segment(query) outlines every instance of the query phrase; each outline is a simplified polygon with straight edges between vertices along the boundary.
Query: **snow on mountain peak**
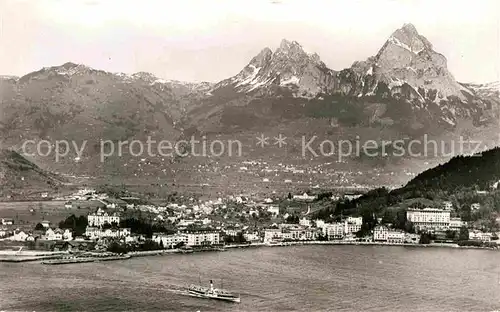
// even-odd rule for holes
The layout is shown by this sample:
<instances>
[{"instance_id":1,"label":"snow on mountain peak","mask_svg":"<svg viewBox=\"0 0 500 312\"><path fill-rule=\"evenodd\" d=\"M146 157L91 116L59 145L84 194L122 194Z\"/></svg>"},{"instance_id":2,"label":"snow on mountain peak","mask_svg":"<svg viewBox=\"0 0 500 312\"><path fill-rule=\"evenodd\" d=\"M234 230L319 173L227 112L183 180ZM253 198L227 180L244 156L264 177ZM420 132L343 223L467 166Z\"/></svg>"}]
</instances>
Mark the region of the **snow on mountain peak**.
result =
<instances>
[{"instance_id":1,"label":"snow on mountain peak","mask_svg":"<svg viewBox=\"0 0 500 312\"><path fill-rule=\"evenodd\" d=\"M334 75L333 71L329 70L316 53L306 52L302 46L296 41L290 41L284 38L278 47L274 52L267 48L263 49L258 55L254 57L246 67L237 75L221 82L215 86L214 90L220 87L231 85L239 92L250 92L273 86L277 86L286 87L296 93L314 95L332 88Z\"/></svg>"},{"instance_id":2,"label":"snow on mountain peak","mask_svg":"<svg viewBox=\"0 0 500 312\"><path fill-rule=\"evenodd\" d=\"M68 62L64 64L63 65L49 68L46 69L50 70L54 70L57 74L70 76L82 74L86 73L93 70L93 69L85 65L81 64L77 64L70 62Z\"/></svg>"},{"instance_id":3,"label":"snow on mountain peak","mask_svg":"<svg viewBox=\"0 0 500 312\"><path fill-rule=\"evenodd\" d=\"M266 47L257 55L251 60L250 64L251 64L256 67L260 67L264 66L267 62L269 62L271 58L273 53L270 48Z\"/></svg>"}]
</instances>

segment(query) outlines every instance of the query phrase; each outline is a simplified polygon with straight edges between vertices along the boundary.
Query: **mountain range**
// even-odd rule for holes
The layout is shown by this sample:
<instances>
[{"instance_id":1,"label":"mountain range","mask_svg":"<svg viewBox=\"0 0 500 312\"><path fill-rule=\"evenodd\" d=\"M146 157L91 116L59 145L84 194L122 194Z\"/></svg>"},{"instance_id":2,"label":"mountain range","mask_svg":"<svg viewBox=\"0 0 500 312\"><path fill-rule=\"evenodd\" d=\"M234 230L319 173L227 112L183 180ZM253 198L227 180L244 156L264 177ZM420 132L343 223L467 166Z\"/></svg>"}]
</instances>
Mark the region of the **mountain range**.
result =
<instances>
[{"instance_id":1,"label":"mountain range","mask_svg":"<svg viewBox=\"0 0 500 312\"><path fill-rule=\"evenodd\" d=\"M139 171L131 169L133 157L112 158L104 165L98 161L99 140L145 140L148 136L158 140L178 140L194 135L223 139L236 137L254 147L255 137L262 133L272 136L279 132L297 143L302 136L321 135L330 139L373 139L379 141L398 138L413 139L428 134L435 138L450 140L466 133L469 139L484 138L498 129L499 105L498 82L487 84L458 83L448 69L445 56L435 51L431 43L410 24L406 24L391 34L380 50L366 60L354 62L351 67L340 70L329 69L317 54L308 52L297 42L284 39L275 51L265 48L257 55L236 75L215 83L192 83L161 79L145 72L132 74L112 73L73 63L44 68L21 77L0 76L0 132L3 146L19 151L24 140L69 140L90 142L83 159L67 158L58 163L46 157L33 157L33 161L50 170L76 174L128 176L147 172L152 176L159 170L172 167L176 163L182 163L188 168L198 161L190 157L175 160L149 159ZM287 151L268 152L252 148L244 157L265 159L274 157L279 161L300 161L302 155ZM358 158L352 163L359 164L362 160Z\"/></svg>"}]
</instances>

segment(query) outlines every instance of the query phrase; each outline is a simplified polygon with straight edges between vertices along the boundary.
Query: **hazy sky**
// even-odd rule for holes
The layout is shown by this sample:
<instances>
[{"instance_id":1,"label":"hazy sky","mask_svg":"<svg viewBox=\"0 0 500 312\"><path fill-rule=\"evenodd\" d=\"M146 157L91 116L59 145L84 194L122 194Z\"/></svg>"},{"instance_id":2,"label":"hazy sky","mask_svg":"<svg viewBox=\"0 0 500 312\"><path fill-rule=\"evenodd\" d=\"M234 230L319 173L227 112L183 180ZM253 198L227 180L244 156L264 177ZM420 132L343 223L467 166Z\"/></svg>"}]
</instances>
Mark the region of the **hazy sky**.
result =
<instances>
[{"instance_id":1,"label":"hazy sky","mask_svg":"<svg viewBox=\"0 0 500 312\"><path fill-rule=\"evenodd\" d=\"M458 81L486 82L500 80L500 1L422 0L417 1L359 0L330 1L300 0L230 0L226 1L208 0L151 1L105 0L0 0L0 74L22 75L45 66L59 65L70 61L109 71L131 73L142 71L151 72L162 78L192 81L218 81L238 73L261 49L267 46L274 50L283 38L299 41L308 51L316 52L331 69L341 69L375 54L394 30L409 22L413 23L419 32L430 40L435 50L447 56L448 67Z\"/></svg>"}]
</instances>

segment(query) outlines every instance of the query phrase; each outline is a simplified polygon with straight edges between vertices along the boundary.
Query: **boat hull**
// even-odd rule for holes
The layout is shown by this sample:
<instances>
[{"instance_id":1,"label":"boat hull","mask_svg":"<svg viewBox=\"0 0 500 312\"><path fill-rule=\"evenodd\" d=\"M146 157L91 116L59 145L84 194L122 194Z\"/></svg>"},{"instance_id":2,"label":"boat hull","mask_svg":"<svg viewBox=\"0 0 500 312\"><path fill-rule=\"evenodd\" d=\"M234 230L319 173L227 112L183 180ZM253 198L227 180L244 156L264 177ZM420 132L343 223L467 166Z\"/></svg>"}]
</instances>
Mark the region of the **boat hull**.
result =
<instances>
[{"instance_id":1,"label":"boat hull","mask_svg":"<svg viewBox=\"0 0 500 312\"><path fill-rule=\"evenodd\" d=\"M209 294L204 294L189 290L188 291L189 295L200 298L227 301L231 302L240 303L240 298L238 297L225 297L217 295Z\"/></svg>"}]
</instances>

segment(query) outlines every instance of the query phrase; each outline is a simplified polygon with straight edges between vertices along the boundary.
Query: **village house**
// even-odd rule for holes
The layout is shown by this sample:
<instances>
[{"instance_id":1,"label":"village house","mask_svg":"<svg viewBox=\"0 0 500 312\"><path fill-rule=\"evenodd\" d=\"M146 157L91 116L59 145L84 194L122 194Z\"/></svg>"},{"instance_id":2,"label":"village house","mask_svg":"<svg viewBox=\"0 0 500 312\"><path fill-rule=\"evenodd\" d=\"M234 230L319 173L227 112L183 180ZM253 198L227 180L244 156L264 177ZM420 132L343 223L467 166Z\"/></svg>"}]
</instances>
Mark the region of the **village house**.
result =
<instances>
[{"instance_id":1,"label":"village house","mask_svg":"<svg viewBox=\"0 0 500 312\"><path fill-rule=\"evenodd\" d=\"M377 225L373 230L373 240L376 242L383 242L387 241L388 231L389 233L389 229L387 226L381 225Z\"/></svg>"},{"instance_id":2,"label":"village house","mask_svg":"<svg viewBox=\"0 0 500 312\"><path fill-rule=\"evenodd\" d=\"M247 242L255 243L256 242L260 242L260 236L258 232L256 231L252 232L247 232L243 233L243 236Z\"/></svg>"},{"instance_id":3,"label":"village house","mask_svg":"<svg viewBox=\"0 0 500 312\"><path fill-rule=\"evenodd\" d=\"M341 196L333 194L330 198L332 201L339 201L341 198Z\"/></svg>"},{"instance_id":4,"label":"village house","mask_svg":"<svg viewBox=\"0 0 500 312\"><path fill-rule=\"evenodd\" d=\"M4 237L7 236L8 232L9 231L5 228L0 228L0 237Z\"/></svg>"},{"instance_id":5,"label":"village house","mask_svg":"<svg viewBox=\"0 0 500 312\"><path fill-rule=\"evenodd\" d=\"M1 220L1 224L4 225L13 225L14 223L13 219L9 218L2 218Z\"/></svg>"},{"instance_id":6,"label":"village house","mask_svg":"<svg viewBox=\"0 0 500 312\"><path fill-rule=\"evenodd\" d=\"M445 211L446 210L452 211L453 209L453 205L451 201L445 201L442 203L442 207Z\"/></svg>"},{"instance_id":7,"label":"village house","mask_svg":"<svg viewBox=\"0 0 500 312\"><path fill-rule=\"evenodd\" d=\"M19 230L15 230L12 236L8 237L9 240L14 241L26 241L26 240L29 236L28 234L23 231Z\"/></svg>"},{"instance_id":8,"label":"village house","mask_svg":"<svg viewBox=\"0 0 500 312\"><path fill-rule=\"evenodd\" d=\"M63 238L63 231L60 229L53 229L49 228L45 233L45 239L48 240L62 240Z\"/></svg>"},{"instance_id":9,"label":"village house","mask_svg":"<svg viewBox=\"0 0 500 312\"><path fill-rule=\"evenodd\" d=\"M308 218L307 220L305 217L299 220L299 225L306 227L310 227L311 226L311 222Z\"/></svg>"},{"instance_id":10,"label":"village house","mask_svg":"<svg viewBox=\"0 0 500 312\"><path fill-rule=\"evenodd\" d=\"M238 233L242 232L241 230L233 227L229 227L223 230L223 231L226 236L237 236L238 234Z\"/></svg>"},{"instance_id":11,"label":"village house","mask_svg":"<svg viewBox=\"0 0 500 312\"><path fill-rule=\"evenodd\" d=\"M50 226L50 221L48 220L43 220L42 219L41 224L44 228L49 228Z\"/></svg>"},{"instance_id":12,"label":"village house","mask_svg":"<svg viewBox=\"0 0 500 312\"><path fill-rule=\"evenodd\" d=\"M475 231L469 231L469 240L476 240L484 242L490 242L493 235L492 234L492 233L483 232L478 230L473 230Z\"/></svg>"},{"instance_id":13,"label":"village house","mask_svg":"<svg viewBox=\"0 0 500 312\"><path fill-rule=\"evenodd\" d=\"M283 235L281 229L265 229L264 232L264 243L268 243L272 242L279 241L283 240Z\"/></svg>"},{"instance_id":14,"label":"village house","mask_svg":"<svg viewBox=\"0 0 500 312\"><path fill-rule=\"evenodd\" d=\"M344 194L343 197L344 199L352 201L353 200L361 197L362 196L364 195L362 194Z\"/></svg>"},{"instance_id":15,"label":"village house","mask_svg":"<svg viewBox=\"0 0 500 312\"><path fill-rule=\"evenodd\" d=\"M479 210L481 207L480 203L472 203L470 207L472 212Z\"/></svg>"},{"instance_id":16,"label":"village house","mask_svg":"<svg viewBox=\"0 0 500 312\"><path fill-rule=\"evenodd\" d=\"M313 201L316 197L317 196L308 195L306 192L301 195L293 195L293 199L299 201Z\"/></svg>"},{"instance_id":17,"label":"village house","mask_svg":"<svg viewBox=\"0 0 500 312\"><path fill-rule=\"evenodd\" d=\"M54 229L48 228L46 232L45 233L45 239L48 240L65 240L70 241L68 240L73 240L73 236L72 232L68 229L63 229L65 230L59 229Z\"/></svg>"},{"instance_id":18,"label":"village house","mask_svg":"<svg viewBox=\"0 0 500 312\"><path fill-rule=\"evenodd\" d=\"M279 214L279 208L278 206L270 205L267 209L267 211L273 215L274 216L278 216Z\"/></svg>"},{"instance_id":19,"label":"village house","mask_svg":"<svg viewBox=\"0 0 500 312\"><path fill-rule=\"evenodd\" d=\"M466 221L462 221L461 218L450 218L449 228L450 230L459 231L461 227L467 226L467 222Z\"/></svg>"},{"instance_id":20,"label":"village house","mask_svg":"<svg viewBox=\"0 0 500 312\"><path fill-rule=\"evenodd\" d=\"M324 220L318 219L316 220L314 220L315 226L318 228L324 229L322 228L326 225L325 224Z\"/></svg>"},{"instance_id":21,"label":"village house","mask_svg":"<svg viewBox=\"0 0 500 312\"><path fill-rule=\"evenodd\" d=\"M193 224L197 223L197 220L191 219L181 219L177 225L180 227L186 227L190 225L195 225Z\"/></svg>"},{"instance_id":22,"label":"village house","mask_svg":"<svg viewBox=\"0 0 500 312\"><path fill-rule=\"evenodd\" d=\"M236 196L234 199L235 202L238 203L245 203L247 202L247 198L244 196Z\"/></svg>"},{"instance_id":23,"label":"village house","mask_svg":"<svg viewBox=\"0 0 500 312\"><path fill-rule=\"evenodd\" d=\"M420 236L419 234L411 233L405 233L405 243L409 243L416 244L420 242Z\"/></svg>"},{"instance_id":24,"label":"village house","mask_svg":"<svg viewBox=\"0 0 500 312\"><path fill-rule=\"evenodd\" d=\"M72 199L77 200L86 200L90 197L96 193L97 192L93 189L84 188L77 191L77 192L72 195Z\"/></svg>"}]
</instances>

